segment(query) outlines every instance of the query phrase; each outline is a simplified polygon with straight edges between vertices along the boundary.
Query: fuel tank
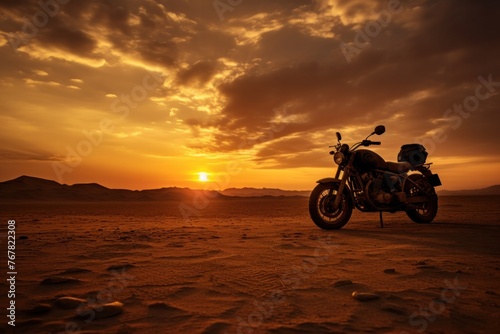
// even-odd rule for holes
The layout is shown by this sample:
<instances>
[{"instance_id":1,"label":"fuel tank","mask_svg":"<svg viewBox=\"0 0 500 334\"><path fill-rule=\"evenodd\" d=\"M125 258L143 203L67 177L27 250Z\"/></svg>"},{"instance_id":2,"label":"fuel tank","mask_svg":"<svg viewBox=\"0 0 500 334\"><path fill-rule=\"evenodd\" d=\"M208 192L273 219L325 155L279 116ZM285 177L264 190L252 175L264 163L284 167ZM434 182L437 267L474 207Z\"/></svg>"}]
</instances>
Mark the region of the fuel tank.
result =
<instances>
[{"instance_id":1,"label":"fuel tank","mask_svg":"<svg viewBox=\"0 0 500 334\"><path fill-rule=\"evenodd\" d=\"M384 169L386 165L385 160L381 156L374 152L370 150L364 149L360 149L356 151L355 150L354 167L360 170L377 169Z\"/></svg>"}]
</instances>

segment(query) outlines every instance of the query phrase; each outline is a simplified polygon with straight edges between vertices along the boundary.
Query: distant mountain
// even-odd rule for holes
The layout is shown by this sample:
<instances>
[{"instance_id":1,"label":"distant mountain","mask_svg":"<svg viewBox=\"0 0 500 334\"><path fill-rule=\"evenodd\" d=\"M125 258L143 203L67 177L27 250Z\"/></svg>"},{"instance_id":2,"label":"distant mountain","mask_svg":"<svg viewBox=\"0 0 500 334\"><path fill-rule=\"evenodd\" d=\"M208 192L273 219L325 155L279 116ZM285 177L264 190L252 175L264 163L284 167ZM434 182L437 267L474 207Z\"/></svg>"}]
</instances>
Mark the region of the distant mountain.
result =
<instances>
[{"instance_id":1,"label":"distant mountain","mask_svg":"<svg viewBox=\"0 0 500 334\"><path fill-rule=\"evenodd\" d=\"M192 200L197 193L202 193L211 198L220 198L225 196L215 191L210 191L192 190L188 188L179 188L175 187L137 191L121 189L110 189L96 183L67 185L39 178L27 176L22 176L15 179L3 182L0 182L0 200L35 201L137 201L160 200Z\"/></svg>"},{"instance_id":2,"label":"distant mountain","mask_svg":"<svg viewBox=\"0 0 500 334\"><path fill-rule=\"evenodd\" d=\"M500 185L495 185L489 187L480 189L464 190L458 190L454 191L444 190L438 192L438 195L443 196L480 196L495 195L500 196Z\"/></svg>"},{"instance_id":3,"label":"distant mountain","mask_svg":"<svg viewBox=\"0 0 500 334\"><path fill-rule=\"evenodd\" d=\"M246 188L229 188L220 192L224 195L234 197L262 197L266 196L281 197L290 197L294 196L307 197L310 195L310 191L283 190L274 188L250 188L244 187Z\"/></svg>"},{"instance_id":4,"label":"distant mountain","mask_svg":"<svg viewBox=\"0 0 500 334\"><path fill-rule=\"evenodd\" d=\"M138 201L185 200L190 201L198 194L211 198L246 197L260 197L269 196L278 197L309 196L310 191L290 191L278 189L264 188L260 189L254 188L230 188L220 192L214 191L194 190L186 188L171 187L167 188L144 190L110 189L101 185L94 183L67 185L45 179L27 176L22 176L15 179L3 182L0 182L0 200L5 201L11 200L18 201Z\"/></svg>"}]
</instances>

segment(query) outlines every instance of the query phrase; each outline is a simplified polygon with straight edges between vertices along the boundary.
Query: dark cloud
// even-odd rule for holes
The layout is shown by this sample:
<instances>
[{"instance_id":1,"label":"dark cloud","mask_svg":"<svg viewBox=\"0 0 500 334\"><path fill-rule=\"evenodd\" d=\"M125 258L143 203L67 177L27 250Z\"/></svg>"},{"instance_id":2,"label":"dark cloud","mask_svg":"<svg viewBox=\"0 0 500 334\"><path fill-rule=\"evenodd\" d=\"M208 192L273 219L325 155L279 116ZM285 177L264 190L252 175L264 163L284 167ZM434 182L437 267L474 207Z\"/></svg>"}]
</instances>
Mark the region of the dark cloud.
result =
<instances>
[{"instance_id":1,"label":"dark cloud","mask_svg":"<svg viewBox=\"0 0 500 334\"><path fill-rule=\"evenodd\" d=\"M24 151L14 150L8 150L0 149L0 159L7 161L59 161L64 160L59 156L58 156L45 152Z\"/></svg>"},{"instance_id":2,"label":"dark cloud","mask_svg":"<svg viewBox=\"0 0 500 334\"><path fill-rule=\"evenodd\" d=\"M42 30L37 39L38 42L49 48L54 47L84 57L92 58L97 44L97 41L93 39L90 35L85 32L63 24L59 21L54 21L49 26Z\"/></svg>"},{"instance_id":3,"label":"dark cloud","mask_svg":"<svg viewBox=\"0 0 500 334\"><path fill-rule=\"evenodd\" d=\"M177 78L179 84L184 85L189 85L194 84L203 85L211 79L215 73L216 65L208 61L199 61L194 64L188 68L179 72Z\"/></svg>"}]
</instances>

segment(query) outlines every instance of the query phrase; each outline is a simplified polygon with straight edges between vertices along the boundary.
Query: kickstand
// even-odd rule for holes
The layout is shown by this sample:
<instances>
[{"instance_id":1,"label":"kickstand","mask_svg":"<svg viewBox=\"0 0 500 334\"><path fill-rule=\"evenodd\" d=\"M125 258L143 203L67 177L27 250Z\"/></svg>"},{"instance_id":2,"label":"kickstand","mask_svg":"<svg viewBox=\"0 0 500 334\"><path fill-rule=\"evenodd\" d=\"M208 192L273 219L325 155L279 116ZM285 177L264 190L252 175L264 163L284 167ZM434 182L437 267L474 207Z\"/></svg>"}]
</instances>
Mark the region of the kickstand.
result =
<instances>
[{"instance_id":1,"label":"kickstand","mask_svg":"<svg viewBox=\"0 0 500 334\"><path fill-rule=\"evenodd\" d=\"M382 211L380 211L380 228L383 228L384 227L383 222L383 218Z\"/></svg>"}]
</instances>

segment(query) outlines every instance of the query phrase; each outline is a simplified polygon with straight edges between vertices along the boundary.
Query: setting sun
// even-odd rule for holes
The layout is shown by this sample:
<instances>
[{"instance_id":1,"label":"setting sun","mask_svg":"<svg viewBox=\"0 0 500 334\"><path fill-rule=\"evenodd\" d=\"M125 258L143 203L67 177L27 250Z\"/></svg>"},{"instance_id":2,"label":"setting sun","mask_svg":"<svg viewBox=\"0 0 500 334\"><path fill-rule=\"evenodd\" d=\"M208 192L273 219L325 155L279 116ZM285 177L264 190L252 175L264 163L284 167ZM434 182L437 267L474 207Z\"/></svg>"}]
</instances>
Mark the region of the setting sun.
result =
<instances>
[{"instance_id":1,"label":"setting sun","mask_svg":"<svg viewBox=\"0 0 500 334\"><path fill-rule=\"evenodd\" d=\"M208 180L208 174L204 172L200 172L199 174L198 172L198 181L203 182L207 182Z\"/></svg>"}]
</instances>

